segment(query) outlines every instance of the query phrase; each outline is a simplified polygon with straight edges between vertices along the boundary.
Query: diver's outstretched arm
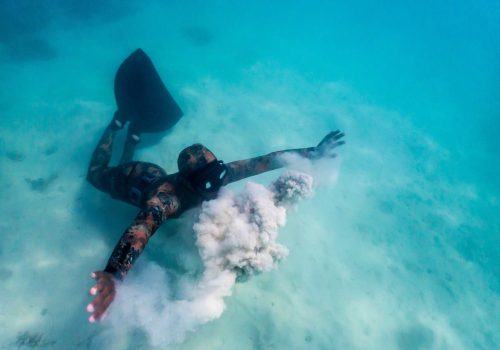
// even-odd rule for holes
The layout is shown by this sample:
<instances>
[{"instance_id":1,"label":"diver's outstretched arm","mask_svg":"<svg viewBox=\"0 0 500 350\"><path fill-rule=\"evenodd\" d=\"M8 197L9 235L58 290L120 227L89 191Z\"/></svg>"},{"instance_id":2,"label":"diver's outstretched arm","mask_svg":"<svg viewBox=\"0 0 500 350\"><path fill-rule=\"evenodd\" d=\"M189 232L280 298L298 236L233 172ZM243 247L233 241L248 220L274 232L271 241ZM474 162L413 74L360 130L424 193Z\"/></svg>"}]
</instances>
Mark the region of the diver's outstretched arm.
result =
<instances>
[{"instance_id":1,"label":"diver's outstretched arm","mask_svg":"<svg viewBox=\"0 0 500 350\"><path fill-rule=\"evenodd\" d=\"M346 142L341 139L344 137L344 133L337 130L327 134L317 146L305 148L285 150L273 152L263 156L232 162L227 164L228 168L228 175L225 180L226 184L233 182L265 172L277 169L283 167L285 164L282 158L283 155L290 154L294 154L313 160L325 157L333 158L337 154L332 150Z\"/></svg>"},{"instance_id":2,"label":"diver's outstretched arm","mask_svg":"<svg viewBox=\"0 0 500 350\"><path fill-rule=\"evenodd\" d=\"M97 297L87 306L87 311L93 314L88 318L91 323L102 318L111 303L114 299L116 292L116 283L124 278L144 249L150 238L167 218L175 213L179 207L179 202L178 198L163 191L161 186L158 191L147 203L144 209L139 212L131 226L125 231L113 251L104 270L93 272L91 277L96 279L96 285L90 289L90 294Z\"/></svg>"}]
</instances>

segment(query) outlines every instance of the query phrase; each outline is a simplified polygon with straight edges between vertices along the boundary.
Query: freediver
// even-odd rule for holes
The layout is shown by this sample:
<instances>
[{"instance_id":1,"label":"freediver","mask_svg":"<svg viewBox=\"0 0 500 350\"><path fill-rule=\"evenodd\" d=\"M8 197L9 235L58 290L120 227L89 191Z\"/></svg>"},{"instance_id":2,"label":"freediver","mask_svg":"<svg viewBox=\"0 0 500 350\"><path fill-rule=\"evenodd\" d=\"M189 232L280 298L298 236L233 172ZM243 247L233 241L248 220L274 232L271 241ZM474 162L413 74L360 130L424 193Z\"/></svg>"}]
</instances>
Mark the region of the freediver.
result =
<instances>
[{"instance_id":1,"label":"freediver","mask_svg":"<svg viewBox=\"0 0 500 350\"><path fill-rule=\"evenodd\" d=\"M273 152L263 156L226 163L218 159L211 151L201 144L194 144L181 151L177 160L178 172L168 175L162 167L151 163L136 161L132 161L135 146L140 140L141 133L164 131L172 127L182 116L182 112L166 88L149 57L139 48L122 63L115 77L115 95L118 108L95 148L88 168L87 179L98 190L108 193L114 198L128 203L141 209L132 223L125 231L116 245L104 269L90 274L97 282L90 290L90 294L96 298L86 307L91 314L88 321L92 323L101 319L115 297L118 284L123 280L145 247L147 243L163 222L177 217L185 211L198 205L203 201L216 198L219 189L228 184L252 176L285 166L280 157L285 154L295 154L313 160L325 157L335 157L334 149L343 144L344 134L338 130L328 133L317 146ZM124 149L118 166L109 166L114 138L118 131L124 128L125 123L129 123Z\"/></svg>"}]
</instances>

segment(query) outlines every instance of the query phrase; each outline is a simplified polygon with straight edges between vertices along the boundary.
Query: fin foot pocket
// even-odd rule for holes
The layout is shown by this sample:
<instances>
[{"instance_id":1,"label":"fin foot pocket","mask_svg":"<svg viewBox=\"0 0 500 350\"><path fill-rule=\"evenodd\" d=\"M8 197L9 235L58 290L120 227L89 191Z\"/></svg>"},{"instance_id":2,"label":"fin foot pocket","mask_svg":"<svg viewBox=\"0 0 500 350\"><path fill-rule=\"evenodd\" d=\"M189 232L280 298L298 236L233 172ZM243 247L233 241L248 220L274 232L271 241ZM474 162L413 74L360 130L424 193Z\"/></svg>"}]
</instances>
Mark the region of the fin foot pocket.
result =
<instances>
[{"instance_id":1,"label":"fin foot pocket","mask_svg":"<svg viewBox=\"0 0 500 350\"><path fill-rule=\"evenodd\" d=\"M128 121L133 127L134 132L138 134L143 133L148 133L161 132L169 129L175 125L184 114L169 92L160 77L151 60L142 49L137 49L122 62L115 76L114 91L118 110L115 116L123 124Z\"/></svg>"}]
</instances>

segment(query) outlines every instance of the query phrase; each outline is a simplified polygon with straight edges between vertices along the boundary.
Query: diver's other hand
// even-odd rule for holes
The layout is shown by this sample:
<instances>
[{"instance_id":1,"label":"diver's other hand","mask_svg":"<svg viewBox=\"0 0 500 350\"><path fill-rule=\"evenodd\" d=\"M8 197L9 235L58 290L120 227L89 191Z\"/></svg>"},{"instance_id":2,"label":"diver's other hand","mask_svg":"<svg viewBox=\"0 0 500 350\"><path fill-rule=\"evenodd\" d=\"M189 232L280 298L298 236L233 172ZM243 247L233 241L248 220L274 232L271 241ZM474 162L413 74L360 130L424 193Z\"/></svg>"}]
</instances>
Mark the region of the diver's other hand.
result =
<instances>
[{"instance_id":1,"label":"diver's other hand","mask_svg":"<svg viewBox=\"0 0 500 350\"><path fill-rule=\"evenodd\" d=\"M96 280L96 285L90 289L90 294L97 297L89 304L87 306L87 311L92 314L89 318L89 322L93 323L98 320L102 319L103 316L113 300L115 296L116 292L116 287L117 281L112 274L102 271L96 271L91 274L91 277Z\"/></svg>"},{"instance_id":2,"label":"diver's other hand","mask_svg":"<svg viewBox=\"0 0 500 350\"><path fill-rule=\"evenodd\" d=\"M342 138L346 135L339 130L328 133L316 147L315 152L313 159L317 159L323 157L328 157L333 158L337 155L334 151L334 149L346 143Z\"/></svg>"}]
</instances>

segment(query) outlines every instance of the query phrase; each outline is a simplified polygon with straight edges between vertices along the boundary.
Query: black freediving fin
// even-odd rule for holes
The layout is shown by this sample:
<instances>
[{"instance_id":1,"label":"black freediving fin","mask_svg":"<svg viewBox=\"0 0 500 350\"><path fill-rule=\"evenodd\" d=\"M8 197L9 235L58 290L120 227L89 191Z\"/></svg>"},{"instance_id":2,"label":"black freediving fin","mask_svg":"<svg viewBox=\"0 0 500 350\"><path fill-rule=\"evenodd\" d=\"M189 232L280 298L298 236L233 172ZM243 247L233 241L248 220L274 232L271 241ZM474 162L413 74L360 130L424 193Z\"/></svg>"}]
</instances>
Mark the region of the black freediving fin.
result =
<instances>
[{"instance_id":1,"label":"black freediving fin","mask_svg":"<svg viewBox=\"0 0 500 350\"><path fill-rule=\"evenodd\" d=\"M142 49L137 49L122 62L115 76L114 87L115 97L118 109L118 118L122 121L130 121L129 130L133 130L136 133L151 133L164 131L175 125L183 115L182 111L171 95L162 81L151 60Z\"/></svg>"}]
</instances>

